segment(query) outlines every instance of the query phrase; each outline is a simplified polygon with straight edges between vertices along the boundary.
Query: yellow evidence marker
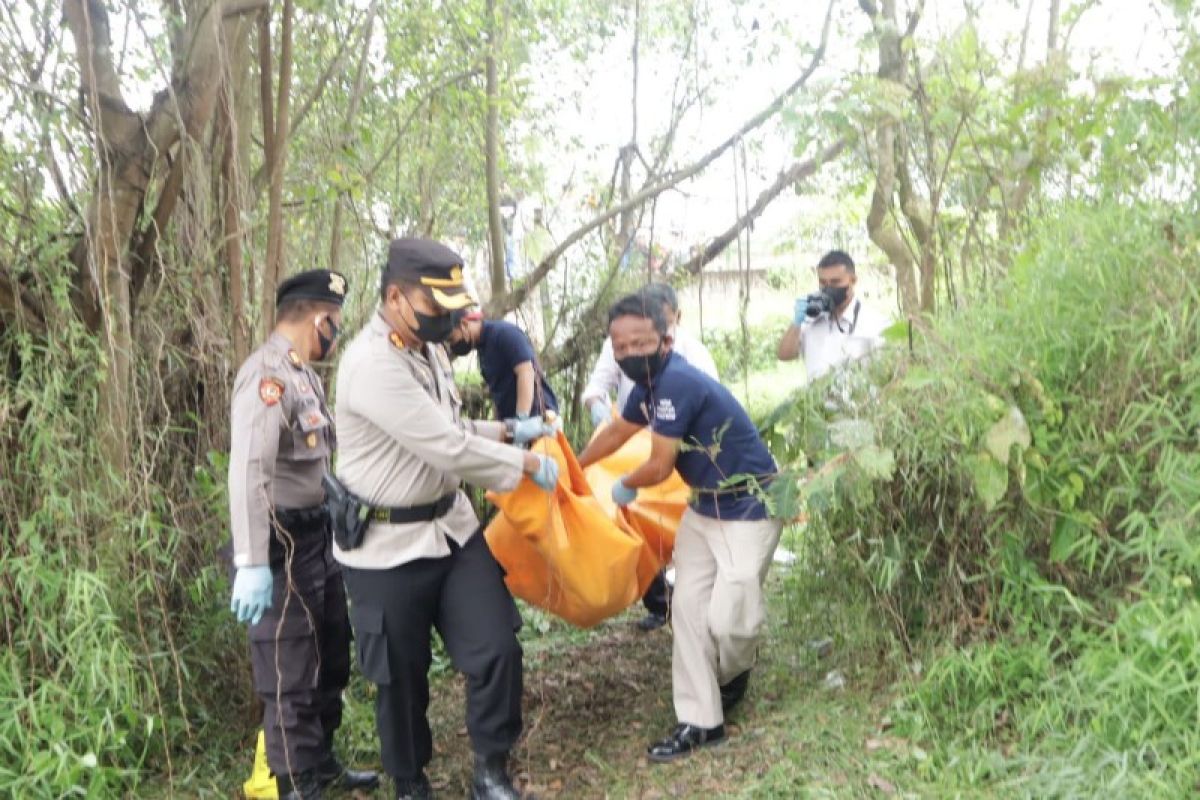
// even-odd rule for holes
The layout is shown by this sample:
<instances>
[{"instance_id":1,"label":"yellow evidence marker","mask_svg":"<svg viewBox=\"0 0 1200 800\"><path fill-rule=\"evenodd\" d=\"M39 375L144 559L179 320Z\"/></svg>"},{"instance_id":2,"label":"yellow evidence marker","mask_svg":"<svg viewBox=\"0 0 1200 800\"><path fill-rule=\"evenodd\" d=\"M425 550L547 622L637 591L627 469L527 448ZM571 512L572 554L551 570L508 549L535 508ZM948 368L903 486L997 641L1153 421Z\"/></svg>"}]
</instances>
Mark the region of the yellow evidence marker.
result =
<instances>
[{"instance_id":1,"label":"yellow evidence marker","mask_svg":"<svg viewBox=\"0 0 1200 800\"><path fill-rule=\"evenodd\" d=\"M264 733L260 730L258 734L253 768L251 777L243 784L243 793L247 800L278 800L278 788L275 777L268 765L265 750L265 740Z\"/></svg>"}]
</instances>

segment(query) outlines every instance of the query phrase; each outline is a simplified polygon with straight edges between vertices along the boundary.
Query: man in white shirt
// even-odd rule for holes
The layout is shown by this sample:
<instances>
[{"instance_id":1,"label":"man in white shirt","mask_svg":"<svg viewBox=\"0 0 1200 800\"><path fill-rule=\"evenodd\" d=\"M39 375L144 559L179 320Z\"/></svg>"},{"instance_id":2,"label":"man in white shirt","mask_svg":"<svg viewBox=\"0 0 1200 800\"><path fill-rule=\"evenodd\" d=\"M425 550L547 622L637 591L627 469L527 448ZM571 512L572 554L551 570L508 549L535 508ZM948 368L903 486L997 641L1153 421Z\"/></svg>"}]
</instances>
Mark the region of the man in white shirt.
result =
<instances>
[{"instance_id":1,"label":"man in white shirt","mask_svg":"<svg viewBox=\"0 0 1200 800\"><path fill-rule=\"evenodd\" d=\"M862 358L883 345L882 331L888 326L887 320L855 295L856 275L854 262L847 253L835 249L822 257L817 266L820 293L796 300L793 321L777 345L777 357L784 362L794 360L803 353L809 383L846 364Z\"/></svg>"},{"instance_id":2,"label":"man in white shirt","mask_svg":"<svg viewBox=\"0 0 1200 800\"><path fill-rule=\"evenodd\" d=\"M590 378L581 398L589 412L594 426L598 427L612 419L611 392L616 391L618 411L623 409L636 384L621 371L615 359L611 338L606 338ZM703 342L680 328L678 324L681 316L675 291L667 284L651 283L643 291L648 295L661 300L669 331L673 339L672 352L715 380L720 381L714 360ZM637 623L640 630L648 632L663 627L669 618L670 590L664 574L660 572L651 583L642 599L648 615Z\"/></svg>"}]
</instances>

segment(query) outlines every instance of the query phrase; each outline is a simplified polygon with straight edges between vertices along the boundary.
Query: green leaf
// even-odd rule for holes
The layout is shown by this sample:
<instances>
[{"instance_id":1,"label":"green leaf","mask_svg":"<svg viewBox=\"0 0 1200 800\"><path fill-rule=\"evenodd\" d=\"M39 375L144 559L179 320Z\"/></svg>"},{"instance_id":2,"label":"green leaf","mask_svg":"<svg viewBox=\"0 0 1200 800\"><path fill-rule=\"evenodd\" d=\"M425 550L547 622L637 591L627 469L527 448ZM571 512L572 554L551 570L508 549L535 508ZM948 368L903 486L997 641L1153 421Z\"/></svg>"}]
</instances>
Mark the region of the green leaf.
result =
<instances>
[{"instance_id":1,"label":"green leaf","mask_svg":"<svg viewBox=\"0 0 1200 800\"><path fill-rule=\"evenodd\" d=\"M1057 563L1064 563L1069 560L1084 538L1090 535L1090 531L1088 527L1075 517L1069 515L1060 517L1057 522L1051 540L1049 555L1051 561Z\"/></svg>"},{"instance_id":2,"label":"green leaf","mask_svg":"<svg viewBox=\"0 0 1200 800\"><path fill-rule=\"evenodd\" d=\"M943 378L926 367L914 367L905 374L902 380L902 384L907 388L915 390L925 388L929 386L937 385L942 382Z\"/></svg>"},{"instance_id":3,"label":"green leaf","mask_svg":"<svg viewBox=\"0 0 1200 800\"><path fill-rule=\"evenodd\" d=\"M875 440L875 429L869 421L858 419L844 419L829 423L828 432L830 443L834 448L841 450L855 450L873 445Z\"/></svg>"},{"instance_id":4,"label":"green leaf","mask_svg":"<svg viewBox=\"0 0 1200 800\"><path fill-rule=\"evenodd\" d=\"M1005 464L1009 462L1011 450L1014 445L1018 446L1022 452L1031 446L1032 441L1029 428L1021 411L1014 405L1009 408L1008 413L985 434L984 445L988 453L1001 464Z\"/></svg>"},{"instance_id":5,"label":"green leaf","mask_svg":"<svg viewBox=\"0 0 1200 800\"><path fill-rule=\"evenodd\" d=\"M910 341L911 327L909 320L905 319L896 322L883 330L882 335L886 342L900 344L906 344Z\"/></svg>"},{"instance_id":6,"label":"green leaf","mask_svg":"<svg viewBox=\"0 0 1200 800\"><path fill-rule=\"evenodd\" d=\"M803 496L800 483L792 473L785 471L773 481L768 491L777 517L785 520L794 518L801 512L803 504Z\"/></svg>"},{"instance_id":7,"label":"green leaf","mask_svg":"<svg viewBox=\"0 0 1200 800\"><path fill-rule=\"evenodd\" d=\"M1004 465L987 453L979 453L969 457L966 463L977 495L987 511L991 511L1004 495L1007 488L1007 471Z\"/></svg>"},{"instance_id":8,"label":"green leaf","mask_svg":"<svg viewBox=\"0 0 1200 800\"><path fill-rule=\"evenodd\" d=\"M869 478L880 480L890 480L895 468L895 458L892 449L871 445L854 451L852 458Z\"/></svg>"}]
</instances>

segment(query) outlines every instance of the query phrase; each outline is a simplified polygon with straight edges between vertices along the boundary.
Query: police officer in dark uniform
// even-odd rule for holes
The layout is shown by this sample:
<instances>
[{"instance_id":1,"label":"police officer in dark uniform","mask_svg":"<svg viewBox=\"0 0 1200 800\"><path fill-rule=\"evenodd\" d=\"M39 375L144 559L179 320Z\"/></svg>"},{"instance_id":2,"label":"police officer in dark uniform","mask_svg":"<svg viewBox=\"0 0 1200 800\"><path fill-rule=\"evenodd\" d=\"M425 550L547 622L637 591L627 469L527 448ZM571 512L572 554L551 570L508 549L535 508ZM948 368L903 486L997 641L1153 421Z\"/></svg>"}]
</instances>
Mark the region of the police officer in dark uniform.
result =
<instances>
[{"instance_id":1,"label":"police officer in dark uniform","mask_svg":"<svg viewBox=\"0 0 1200 800\"><path fill-rule=\"evenodd\" d=\"M368 788L378 785L377 773L345 770L333 752L332 741L342 718L341 694L348 682L350 633L341 569L331 554L331 537L322 484L335 443L334 429L321 381L308 364L328 357L337 339L347 284L342 274L315 269L291 277L279 286L276 297L276 327L266 343L250 355L237 374L232 399L229 489L235 575L230 608L240 622L248 622L254 685L264 704L264 729L268 764L277 778L280 797L289 800L320 798L323 787Z\"/></svg>"},{"instance_id":2,"label":"police officer in dark uniform","mask_svg":"<svg viewBox=\"0 0 1200 800\"><path fill-rule=\"evenodd\" d=\"M337 475L346 488L373 509L362 542L347 550L335 539L334 553L345 574L362 674L377 685L376 718L385 770L394 778L400 798L429 798L433 793L424 770L432 756L432 737L427 718L431 631L436 628L455 667L467 677L467 728L476 758L471 797L498 800L518 797L507 772L508 755L521 730L522 652L515 633L521 619L461 484L463 480L497 491L511 491L526 475L548 492L557 485L556 461L514 446L554 432L540 419L477 421L464 418L444 344L454 328L450 312L474 305L465 288L459 255L431 240L406 238L390 243L377 313L343 352L336 378L340 444Z\"/></svg>"}]
</instances>

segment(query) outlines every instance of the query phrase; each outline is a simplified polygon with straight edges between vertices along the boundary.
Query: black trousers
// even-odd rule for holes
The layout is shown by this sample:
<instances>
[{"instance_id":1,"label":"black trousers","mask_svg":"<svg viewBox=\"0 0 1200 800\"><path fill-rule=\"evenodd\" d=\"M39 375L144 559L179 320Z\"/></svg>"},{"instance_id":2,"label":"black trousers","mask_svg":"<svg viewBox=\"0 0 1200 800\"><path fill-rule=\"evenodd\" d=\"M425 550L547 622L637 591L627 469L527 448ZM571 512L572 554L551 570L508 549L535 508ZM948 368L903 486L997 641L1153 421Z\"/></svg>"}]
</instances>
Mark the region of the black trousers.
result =
<instances>
[{"instance_id":1,"label":"black trousers","mask_svg":"<svg viewBox=\"0 0 1200 800\"><path fill-rule=\"evenodd\" d=\"M293 775L318 766L332 751L333 734L342 721L342 693L349 679L351 632L340 565L332 558L328 518L318 515L301 523L289 523L289 529L276 528L270 547L273 588L272 604L257 625L249 626L254 687L264 704L263 724L268 764L276 775Z\"/></svg>"},{"instance_id":2,"label":"black trousers","mask_svg":"<svg viewBox=\"0 0 1200 800\"><path fill-rule=\"evenodd\" d=\"M431 663L431 629L436 628L456 669L467 677L466 725L476 754L487 756L508 753L521 732L522 651L515 635L522 621L503 579L503 574L479 531L461 548L451 541L451 556L415 560L387 570L344 568L359 661L363 674L377 686L376 717L384 770L397 779L416 778L432 758L432 737L426 715L429 701L428 671Z\"/></svg>"},{"instance_id":3,"label":"black trousers","mask_svg":"<svg viewBox=\"0 0 1200 800\"><path fill-rule=\"evenodd\" d=\"M666 579L665 569L659 571L648 587L642 599L643 604L648 612L665 618L669 616L671 589Z\"/></svg>"}]
</instances>

